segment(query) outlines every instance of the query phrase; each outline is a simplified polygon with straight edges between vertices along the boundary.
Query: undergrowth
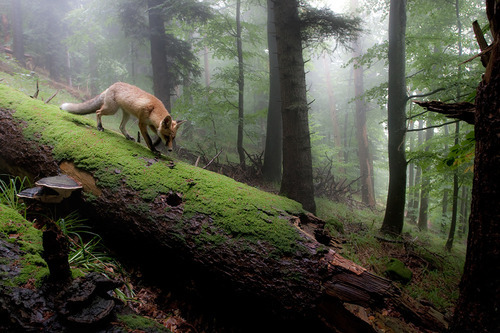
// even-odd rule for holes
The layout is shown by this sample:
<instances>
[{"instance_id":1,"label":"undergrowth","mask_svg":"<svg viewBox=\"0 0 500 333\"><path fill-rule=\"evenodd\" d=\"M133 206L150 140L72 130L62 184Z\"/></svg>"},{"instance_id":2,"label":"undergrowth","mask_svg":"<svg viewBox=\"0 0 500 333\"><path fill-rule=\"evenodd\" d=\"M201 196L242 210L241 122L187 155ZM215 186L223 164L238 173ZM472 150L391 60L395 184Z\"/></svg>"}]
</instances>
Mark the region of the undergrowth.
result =
<instances>
[{"instance_id":1,"label":"undergrowth","mask_svg":"<svg viewBox=\"0 0 500 333\"><path fill-rule=\"evenodd\" d=\"M134 296L134 292L122 267L114 258L109 255L107 249L103 246L101 237L92 231L84 219L80 218L77 212L73 212L65 217L54 219L46 215L37 218L57 225L70 244L70 250L68 259L74 278L89 272L98 272L112 279L121 280L125 286L123 290L115 289L116 296L123 301L130 300ZM42 249L41 231L34 228L33 223L26 221L28 211L25 203L16 195L31 184L27 178L11 177L3 174L0 180L0 203L11 210L9 216L7 209L0 209L0 233L9 239L20 242L21 247L26 253L24 260L25 264L17 283L26 283L28 279L35 278L37 285L44 279L48 272L46 264L41 257ZM15 217L15 212L20 214L19 218Z\"/></svg>"},{"instance_id":2,"label":"undergrowth","mask_svg":"<svg viewBox=\"0 0 500 333\"><path fill-rule=\"evenodd\" d=\"M415 299L424 300L432 304L440 311L446 313L451 313L458 297L459 291L458 285L462 274L465 258L465 244L456 239L452 252L446 251L444 247L446 241L443 236L432 231L422 232L412 225L406 224L402 236L397 239L388 239L379 233L383 218L383 212L359 207L351 207L347 204L332 202L326 199L317 199L318 215L327 222L327 226L332 233L342 244L337 251L344 257L381 276L385 276L386 267L392 257L403 262L413 273L413 279L406 285L395 282L402 291Z\"/></svg>"}]
</instances>

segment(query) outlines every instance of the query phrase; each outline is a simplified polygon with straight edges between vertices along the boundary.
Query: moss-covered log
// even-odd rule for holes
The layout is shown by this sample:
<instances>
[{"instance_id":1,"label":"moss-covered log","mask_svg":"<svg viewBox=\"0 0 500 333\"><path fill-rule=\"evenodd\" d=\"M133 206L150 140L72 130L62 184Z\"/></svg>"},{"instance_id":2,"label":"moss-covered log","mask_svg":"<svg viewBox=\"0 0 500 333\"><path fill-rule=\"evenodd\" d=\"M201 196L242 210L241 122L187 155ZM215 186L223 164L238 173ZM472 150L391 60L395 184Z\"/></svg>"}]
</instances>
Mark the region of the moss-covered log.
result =
<instances>
[{"instance_id":1,"label":"moss-covered log","mask_svg":"<svg viewBox=\"0 0 500 333\"><path fill-rule=\"evenodd\" d=\"M158 280L187 281L182 287L187 288L191 283L211 297L213 304L228 303L226 309L237 308L241 315L238 320L250 329L261 327L259 315L289 323L289 328L314 325L326 331L371 332L376 324L358 306L379 309L406 304L404 310L411 313L413 307L400 299L398 290L387 280L372 274L316 240L315 235L324 237L323 225L305 211L294 201L257 190L226 177L162 156L158 158L145 148L111 131L97 132L94 122L81 116L74 116L30 98L0 83L0 172L28 176L32 179L66 173L83 184L83 194L77 203L80 209L104 235L118 253L154 272ZM444 321L436 319L430 324L436 331L445 326Z\"/></svg>"}]
</instances>

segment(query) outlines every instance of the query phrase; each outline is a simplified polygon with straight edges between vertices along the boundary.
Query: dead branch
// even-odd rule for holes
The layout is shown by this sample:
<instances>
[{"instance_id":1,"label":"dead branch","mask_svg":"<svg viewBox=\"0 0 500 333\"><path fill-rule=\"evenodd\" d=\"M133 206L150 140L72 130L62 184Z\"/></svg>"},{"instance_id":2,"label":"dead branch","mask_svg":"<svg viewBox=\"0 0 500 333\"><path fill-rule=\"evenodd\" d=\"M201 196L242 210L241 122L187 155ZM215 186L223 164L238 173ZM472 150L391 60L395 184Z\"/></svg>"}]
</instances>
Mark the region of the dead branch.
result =
<instances>
[{"instance_id":1,"label":"dead branch","mask_svg":"<svg viewBox=\"0 0 500 333\"><path fill-rule=\"evenodd\" d=\"M36 99L37 99L39 92L39 83L37 79L36 84L36 91L34 95L30 96L31 98Z\"/></svg>"},{"instance_id":2,"label":"dead branch","mask_svg":"<svg viewBox=\"0 0 500 333\"><path fill-rule=\"evenodd\" d=\"M217 159L222 152L223 150L222 148L207 164L202 168L205 169L213 163L213 161Z\"/></svg>"},{"instance_id":3,"label":"dead branch","mask_svg":"<svg viewBox=\"0 0 500 333\"><path fill-rule=\"evenodd\" d=\"M439 113L443 114L447 117L462 120L470 124L474 124L475 112L475 105L468 102L464 102L447 104L443 102L437 101L431 101L427 102L421 101L412 101L422 107L430 111Z\"/></svg>"},{"instance_id":4,"label":"dead branch","mask_svg":"<svg viewBox=\"0 0 500 333\"><path fill-rule=\"evenodd\" d=\"M57 90L54 94L45 101L45 104L47 104L58 94L59 90Z\"/></svg>"}]
</instances>

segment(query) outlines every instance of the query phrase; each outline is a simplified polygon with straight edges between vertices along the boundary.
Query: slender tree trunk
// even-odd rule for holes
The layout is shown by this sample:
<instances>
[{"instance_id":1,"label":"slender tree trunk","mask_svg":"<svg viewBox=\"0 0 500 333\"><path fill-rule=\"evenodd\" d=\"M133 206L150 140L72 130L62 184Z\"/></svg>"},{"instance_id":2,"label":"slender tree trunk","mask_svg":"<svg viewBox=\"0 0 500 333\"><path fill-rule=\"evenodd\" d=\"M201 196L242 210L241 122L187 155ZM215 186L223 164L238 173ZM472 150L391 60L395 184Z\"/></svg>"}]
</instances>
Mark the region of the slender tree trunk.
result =
<instances>
[{"instance_id":1,"label":"slender tree trunk","mask_svg":"<svg viewBox=\"0 0 500 333\"><path fill-rule=\"evenodd\" d=\"M266 139L264 159L263 170L263 176L267 181L278 182L281 180L282 161L282 131L281 99L277 50L276 31L275 25L274 6L273 0L267 0L268 17L267 22L267 37L268 39L270 84L267 120Z\"/></svg>"},{"instance_id":2,"label":"slender tree trunk","mask_svg":"<svg viewBox=\"0 0 500 333\"><path fill-rule=\"evenodd\" d=\"M269 51L269 104L267 112L266 146L264 154L264 164L262 168L262 172L266 181L279 182L281 179L281 168L283 157L283 127L281 117L281 100L280 83L278 61L278 51L276 43L276 30L274 14L274 0L267 0L267 43Z\"/></svg>"},{"instance_id":3,"label":"slender tree trunk","mask_svg":"<svg viewBox=\"0 0 500 333\"><path fill-rule=\"evenodd\" d=\"M448 251L451 251L453 244L454 240L457 221L458 201L458 194L459 190L458 181L458 176L456 172L453 177L453 191L452 216L451 220L449 233L447 241L445 245L445 249Z\"/></svg>"},{"instance_id":4,"label":"slender tree trunk","mask_svg":"<svg viewBox=\"0 0 500 333\"><path fill-rule=\"evenodd\" d=\"M204 74L205 86L207 89L208 92L210 85L210 67L208 53L209 55L209 50L207 46L205 46L204 49L203 57L204 63Z\"/></svg>"},{"instance_id":5,"label":"slender tree trunk","mask_svg":"<svg viewBox=\"0 0 500 333\"><path fill-rule=\"evenodd\" d=\"M414 186L412 190L412 203L410 207L409 205L408 212L408 218L410 223L415 225L417 224L417 220L419 208L419 202L420 204L419 195L421 186L422 170L417 164L415 167L415 175ZM422 145L423 141L423 135L422 131L423 127L423 121L420 120L418 126L419 131L417 133L417 146Z\"/></svg>"},{"instance_id":6,"label":"slender tree trunk","mask_svg":"<svg viewBox=\"0 0 500 333\"><path fill-rule=\"evenodd\" d=\"M472 203L467 244L467 251L464 272L460 285L460 294L455 310L451 332L500 332L500 264L500 231L500 153L500 27L500 2L496 0L486 0L486 10L493 38L492 49L485 73L477 90L475 118L475 136L476 140L474 166L474 177L472 193Z\"/></svg>"},{"instance_id":7,"label":"slender tree trunk","mask_svg":"<svg viewBox=\"0 0 500 333\"><path fill-rule=\"evenodd\" d=\"M420 204L418 224L418 228L425 231L429 229L427 224L428 218L429 196L430 188L429 190L430 184L430 178L429 174L430 170L430 167L427 167L425 171L422 174L422 179L420 195ZM433 129L429 127L426 131L426 140L425 138L426 146L425 151L428 152L429 150L429 141L433 136ZM427 128L432 125L427 121Z\"/></svg>"},{"instance_id":8,"label":"slender tree trunk","mask_svg":"<svg viewBox=\"0 0 500 333\"><path fill-rule=\"evenodd\" d=\"M237 30L236 35L237 52L238 62L238 118L237 149L240 161L240 165L245 166L245 155L243 147L243 140L244 118L244 65L243 60L242 41L241 16L241 0L237 0L236 7L236 26Z\"/></svg>"},{"instance_id":9,"label":"slender tree trunk","mask_svg":"<svg viewBox=\"0 0 500 333\"><path fill-rule=\"evenodd\" d=\"M305 209L311 212L316 212L313 182L311 148L308 120L308 106L306 94L306 87L300 28L300 23L298 15L298 0L275 0L276 29L281 90L282 104L283 136L283 174L280 193L301 203Z\"/></svg>"},{"instance_id":10,"label":"slender tree trunk","mask_svg":"<svg viewBox=\"0 0 500 333\"><path fill-rule=\"evenodd\" d=\"M388 145L389 159L389 187L385 214L381 230L383 233L387 233L399 235L402 230L404 222L405 197L406 187L406 168L405 145L406 123L406 114L405 110L407 99L405 77L405 40L406 18L406 0L390 0L389 28L389 50L388 54L389 60L388 108L388 123L389 141Z\"/></svg>"},{"instance_id":11,"label":"slender tree trunk","mask_svg":"<svg viewBox=\"0 0 500 333\"><path fill-rule=\"evenodd\" d=\"M171 104L170 97L172 88L170 83L167 59L166 39L164 18L159 7L164 2L161 0L148 0L148 9L151 57L153 77L153 85L154 95L162 101L167 109L167 110L171 110Z\"/></svg>"},{"instance_id":12,"label":"slender tree trunk","mask_svg":"<svg viewBox=\"0 0 500 333\"><path fill-rule=\"evenodd\" d=\"M326 54L323 55L323 60L325 75L325 79L327 88L329 111L333 132L333 139L334 145L339 151L339 161L343 161L343 156L341 135L340 131L338 118L336 106L336 102L332 84L331 80L330 67L330 63Z\"/></svg>"},{"instance_id":13,"label":"slender tree trunk","mask_svg":"<svg viewBox=\"0 0 500 333\"><path fill-rule=\"evenodd\" d=\"M23 21L22 16L21 0L11 0L12 19L13 41L13 54L15 59L23 66L25 66L24 47Z\"/></svg>"},{"instance_id":14,"label":"slender tree trunk","mask_svg":"<svg viewBox=\"0 0 500 333\"><path fill-rule=\"evenodd\" d=\"M459 189L458 178L458 170L454 170L453 181L453 195L452 212L452 216L448 238L445 247L446 250L451 251L453 244L457 222L458 204ZM455 0L455 5L458 30L458 35L459 39L458 46L458 55L461 56L462 54L462 44L461 39L462 27L460 19L459 10L459 0ZM455 128L455 138L454 143L456 147L459 143L460 124L458 121ZM460 66L458 69L458 79L462 78L461 77L461 72L462 68ZM460 95L460 89L458 86L457 91L457 100Z\"/></svg>"},{"instance_id":15,"label":"slender tree trunk","mask_svg":"<svg viewBox=\"0 0 500 333\"><path fill-rule=\"evenodd\" d=\"M468 211L468 207L470 206L469 195L469 188L466 186L462 185L461 188L462 188L461 199L460 208L461 206L460 212L459 225L458 234L461 239L466 233L467 229Z\"/></svg>"},{"instance_id":16,"label":"slender tree trunk","mask_svg":"<svg viewBox=\"0 0 500 333\"><path fill-rule=\"evenodd\" d=\"M454 239L457 221L458 203L459 188L458 179L458 171L456 170L454 171L453 180L452 215L449 233L447 241L445 245L445 250L451 251ZM457 121L455 132L455 145L458 145L459 141L460 124Z\"/></svg>"},{"instance_id":17,"label":"slender tree trunk","mask_svg":"<svg viewBox=\"0 0 500 333\"><path fill-rule=\"evenodd\" d=\"M366 124L366 103L363 96L364 94L364 88L363 77L364 73L362 65L358 63L356 59L362 55L362 51L359 38L353 45L353 55L354 59L353 67L356 114L356 133L358 145L358 155L360 171L360 178L362 202L371 207L375 207L376 201L375 203L373 168L373 161L369 149L369 145ZM358 0L351 0L351 8L357 8L358 4Z\"/></svg>"},{"instance_id":18,"label":"slender tree trunk","mask_svg":"<svg viewBox=\"0 0 500 333\"><path fill-rule=\"evenodd\" d=\"M89 86L88 88L92 97L100 93L97 85L98 75L98 63L97 56L95 48L95 44L91 41L88 42L89 65Z\"/></svg>"},{"instance_id":19,"label":"slender tree trunk","mask_svg":"<svg viewBox=\"0 0 500 333\"><path fill-rule=\"evenodd\" d=\"M442 208L442 212L441 217L442 215L441 228L442 232L444 233L446 229L446 225L445 221L447 220L448 216L448 197L449 191L447 187L446 186L443 190ZM448 184L449 178L445 174L443 177L443 182L444 184ZM445 133L445 137L448 137L449 133L448 125L444 126ZM448 151L449 148L447 142L445 145L445 152L449 152Z\"/></svg>"},{"instance_id":20,"label":"slender tree trunk","mask_svg":"<svg viewBox=\"0 0 500 333\"><path fill-rule=\"evenodd\" d=\"M412 223L411 217L414 215L412 211L413 203L415 199L415 172L416 168L414 163L410 162L408 166L408 184L409 192L407 206L407 213L406 215L410 223ZM413 153L414 147L414 136L410 134L409 143L409 151ZM414 129L414 121L410 119L409 125L409 129L412 130Z\"/></svg>"}]
</instances>

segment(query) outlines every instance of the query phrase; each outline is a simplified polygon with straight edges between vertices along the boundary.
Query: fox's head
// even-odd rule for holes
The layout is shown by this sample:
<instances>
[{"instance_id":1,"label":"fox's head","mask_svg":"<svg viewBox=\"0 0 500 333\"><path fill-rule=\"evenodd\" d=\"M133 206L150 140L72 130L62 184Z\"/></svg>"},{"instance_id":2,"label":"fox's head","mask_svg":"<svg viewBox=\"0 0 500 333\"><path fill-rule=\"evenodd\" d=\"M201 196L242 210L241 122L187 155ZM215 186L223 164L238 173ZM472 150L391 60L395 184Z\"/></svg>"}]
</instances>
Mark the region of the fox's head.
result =
<instances>
[{"instance_id":1,"label":"fox's head","mask_svg":"<svg viewBox=\"0 0 500 333\"><path fill-rule=\"evenodd\" d=\"M157 131L158 136L164 141L167 147L168 151L172 151L173 147L173 140L175 139L177 131L180 125L185 122L185 120L177 121L173 120L171 116L167 115L162 121Z\"/></svg>"}]
</instances>

